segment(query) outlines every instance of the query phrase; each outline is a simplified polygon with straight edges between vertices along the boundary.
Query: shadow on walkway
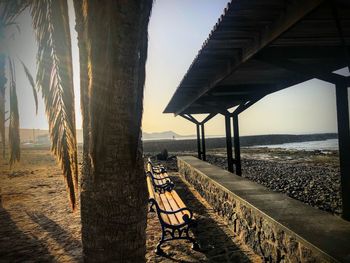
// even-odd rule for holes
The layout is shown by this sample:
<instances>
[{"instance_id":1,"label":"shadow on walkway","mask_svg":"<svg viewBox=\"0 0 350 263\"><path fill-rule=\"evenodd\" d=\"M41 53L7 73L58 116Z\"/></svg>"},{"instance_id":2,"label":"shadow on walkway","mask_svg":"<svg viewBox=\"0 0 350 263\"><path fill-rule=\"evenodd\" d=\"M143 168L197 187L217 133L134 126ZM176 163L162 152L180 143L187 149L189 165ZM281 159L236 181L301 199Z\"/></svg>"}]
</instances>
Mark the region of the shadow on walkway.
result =
<instances>
[{"instance_id":1,"label":"shadow on walkway","mask_svg":"<svg viewBox=\"0 0 350 263\"><path fill-rule=\"evenodd\" d=\"M156 256L154 250L160 238L161 231L156 213L149 213L148 217L147 236L147 253L146 257L149 262L236 262L250 262L260 258L246 248L244 252L236 243L237 239L222 220L215 214L211 207L203 204L191 191L186 184L182 181L180 177L170 172L170 175L175 183L175 189L181 197L186 205L193 211L198 224L198 226L192 230L193 235L201 247L200 251L195 251L191 249L191 243L179 240L167 242L162 246L166 256Z\"/></svg>"},{"instance_id":2,"label":"shadow on walkway","mask_svg":"<svg viewBox=\"0 0 350 263\"><path fill-rule=\"evenodd\" d=\"M43 214L39 213L29 213L28 211L27 215L31 218L31 220L37 224L45 231L50 234L50 237L56 241L60 246L60 247L64 249L65 253L74 259L78 261L81 257L82 249L82 245L81 241L74 238L68 231L64 229L58 224L54 221L47 217Z\"/></svg>"},{"instance_id":3,"label":"shadow on walkway","mask_svg":"<svg viewBox=\"0 0 350 263\"><path fill-rule=\"evenodd\" d=\"M176 185L176 190L179 194L185 203L195 214L198 226L192 231L197 241L201 247L201 252L205 254L209 261L218 262L251 262L247 255L233 242L234 235L223 222L221 224L212 218L215 214L213 210L203 205L194 195L183 182L179 176L172 176L173 179Z\"/></svg>"},{"instance_id":4,"label":"shadow on walkway","mask_svg":"<svg viewBox=\"0 0 350 263\"><path fill-rule=\"evenodd\" d=\"M2 199L0 194L0 262L32 262L36 261L45 262L51 262L55 259L48 250L46 245L42 241L31 235L25 233L17 227L11 216L7 211L2 205Z\"/></svg>"}]
</instances>

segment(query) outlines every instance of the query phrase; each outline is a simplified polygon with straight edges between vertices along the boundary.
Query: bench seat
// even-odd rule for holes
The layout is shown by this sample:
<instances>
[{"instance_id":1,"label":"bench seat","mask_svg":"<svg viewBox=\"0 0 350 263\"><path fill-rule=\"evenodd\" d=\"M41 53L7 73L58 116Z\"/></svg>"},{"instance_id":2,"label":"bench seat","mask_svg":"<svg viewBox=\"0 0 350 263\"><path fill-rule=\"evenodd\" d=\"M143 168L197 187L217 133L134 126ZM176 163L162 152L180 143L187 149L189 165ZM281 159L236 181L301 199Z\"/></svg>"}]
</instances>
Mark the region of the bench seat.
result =
<instances>
[{"instance_id":1,"label":"bench seat","mask_svg":"<svg viewBox=\"0 0 350 263\"><path fill-rule=\"evenodd\" d=\"M158 218L162 228L162 236L160 241L157 246L156 250L156 254L161 255L165 254L161 248L161 245L165 242L172 240L180 239L184 239L189 240L192 244L192 249L200 249L194 238L190 236L189 230L196 225L194 220L192 211L188 209L180 197L175 190L166 191L160 192L155 190L154 184L150 175L148 172L146 177L149 195L150 211L151 212L157 211Z\"/></svg>"},{"instance_id":2,"label":"bench seat","mask_svg":"<svg viewBox=\"0 0 350 263\"><path fill-rule=\"evenodd\" d=\"M150 177L147 177L147 182L150 199L152 199L156 201L160 209L164 211L180 211L172 214L161 213L162 220L168 225L177 226L186 223L184 218L191 218L192 214L187 208L175 190L169 192L167 191L161 194L156 193L152 184Z\"/></svg>"}]
</instances>

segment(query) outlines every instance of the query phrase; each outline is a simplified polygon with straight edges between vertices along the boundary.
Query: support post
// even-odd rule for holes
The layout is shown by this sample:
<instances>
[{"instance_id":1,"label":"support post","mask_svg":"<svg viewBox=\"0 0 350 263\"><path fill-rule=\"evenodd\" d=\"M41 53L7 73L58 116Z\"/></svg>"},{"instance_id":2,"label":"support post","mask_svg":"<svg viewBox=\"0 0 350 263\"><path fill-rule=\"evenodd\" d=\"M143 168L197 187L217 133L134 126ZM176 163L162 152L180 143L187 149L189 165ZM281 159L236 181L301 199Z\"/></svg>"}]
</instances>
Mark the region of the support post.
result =
<instances>
[{"instance_id":1,"label":"support post","mask_svg":"<svg viewBox=\"0 0 350 263\"><path fill-rule=\"evenodd\" d=\"M198 158L201 159L201 150L200 135L200 127L199 123L196 124L197 138L197 144L198 154Z\"/></svg>"},{"instance_id":2,"label":"support post","mask_svg":"<svg viewBox=\"0 0 350 263\"><path fill-rule=\"evenodd\" d=\"M205 136L204 123L202 123L201 126L202 146L202 160L205 161L206 161L206 151L205 140Z\"/></svg>"},{"instance_id":3,"label":"support post","mask_svg":"<svg viewBox=\"0 0 350 263\"><path fill-rule=\"evenodd\" d=\"M348 90L345 84L341 83L336 83L336 96L337 116L338 128L339 150L340 167L341 185L342 207L342 215L343 219L350 221L350 141L349 118L348 93Z\"/></svg>"},{"instance_id":4,"label":"support post","mask_svg":"<svg viewBox=\"0 0 350 263\"><path fill-rule=\"evenodd\" d=\"M241 161L240 146L239 127L238 114L234 114L233 117L233 122L234 140L234 146L235 160L236 174L240 176L241 176L242 172L241 171Z\"/></svg>"},{"instance_id":5,"label":"support post","mask_svg":"<svg viewBox=\"0 0 350 263\"><path fill-rule=\"evenodd\" d=\"M229 114L225 115L225 120L226 138L227 158L228 166L228 170L229 172L233 172L233 166L232 149L232 141L231 130L230 119L231 119Z\"/></svg>"}]
</instances>

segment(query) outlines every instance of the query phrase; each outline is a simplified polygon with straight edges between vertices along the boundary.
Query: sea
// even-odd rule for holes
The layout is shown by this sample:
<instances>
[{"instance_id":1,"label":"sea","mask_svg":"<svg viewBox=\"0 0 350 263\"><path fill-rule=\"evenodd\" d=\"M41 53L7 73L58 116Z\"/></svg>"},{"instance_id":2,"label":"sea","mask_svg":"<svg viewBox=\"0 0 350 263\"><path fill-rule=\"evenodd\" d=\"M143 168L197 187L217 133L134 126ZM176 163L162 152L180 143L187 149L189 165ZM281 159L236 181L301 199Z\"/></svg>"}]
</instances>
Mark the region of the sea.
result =
<instances>
[{"instance_id":1,"label":"sea","mask_svg":"<svg viewBox=\"0 0 350 263\"><path fill-rule=\"evenodd\" d=\"M313 151L318 150L322 151L329 150L338 150L338 139L326 139L328 140L315 141L297 142L291 143L287 143L271 145L261 145L253 146L251 147L257 148L261 147L274 148L280 148L290 150L298 150Z\"/></svg>"},{"instance_id":2,"label":"sea","mask_svg":"<svg viewBox=\"0 0 350 263\"><path fill-rule=\"evenodd\" d=\"M326 139L328 140L310 141L301 142L285 143L281 144L265 145L256 145L248 147L250 148L260 148L264 147L271 148L280 148L290 150L296 150L313 151L317 150L324 151L338 150L338 139ZM193 136L184 136L182 137L175 138L172 140L193 140L197 138ZM154 138L150 139L143 139L146 141L161 140L163 139L159 139ZM223 136L208 136L205 138L220 138ZM172 139L168 139L166 140L170 140Z\"/></svg>"}]
</instances>

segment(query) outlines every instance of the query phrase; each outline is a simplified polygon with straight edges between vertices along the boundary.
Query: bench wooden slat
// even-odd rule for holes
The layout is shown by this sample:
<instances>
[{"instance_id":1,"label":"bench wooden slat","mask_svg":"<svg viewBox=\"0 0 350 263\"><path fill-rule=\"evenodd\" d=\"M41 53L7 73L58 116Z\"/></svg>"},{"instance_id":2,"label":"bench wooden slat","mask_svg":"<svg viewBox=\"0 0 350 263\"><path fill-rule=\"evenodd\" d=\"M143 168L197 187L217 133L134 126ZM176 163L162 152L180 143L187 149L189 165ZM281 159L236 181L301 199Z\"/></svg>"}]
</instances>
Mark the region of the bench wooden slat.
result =
<instances>
[{"instance_id":1,"label":"bench wooden slat","mask_svg":"<svg viewBox=\"0 0 350 263\"><path fill-rule=\"evenodd\" d=\"M154 189L152 183L151 179L148 175L146 179L147 180L147 184L149 195L149 197L155 199Z\"/></svg>"},{"instance_id":2,"label":"bench wooden slat","mask_svg":"<svg viewBox=\"0 0 350 263\"><path fill-rule=\"evenodd\" d=\"M180 197L177 193L178 192L174 191L173 196L174 199L178 205L178 206L182 208L182 207L186 207L186 206ZM190 213L187 211L182 211L182 215L186 215L190 216Z\"/></svg>"},{"instance_id":3,"label":"bench wooden slat","mask_svg":"<svg viewBox=\"0 0 350 263\"><path fill-rule=\"evenodd\" d=\"M164 177L159 174L155 174L157 173L153 174L154 178L158 179L162 179L160 180L155 180L156 182L156 184L161 185L161 184L165 184L166 182L166 180L162 178Z\"/></svg>"},{"instance_id":4,"label":"bench wooden slat","mask_svg":"<svg viewBox=\"0 0 350 263\"><path fill-rule=\"evenodd\" d=\"M152 172L152 165L149 163L147 163L147 170L148 172Z\"/></svg>"},{"instance_id":5,"label":"bench wooden slat","mask_svg":"<svg viewBox=\"0 0 350 263\"><path fill-rule=\"evenodd\" d=\"M185 208L185 206L179 206L177 202L175 200L173 196L175 192L174 190L170 192L166 192L165 194L170 204L173 211L175 211L181 209L181 208ZM179 224L185 223L184 222L183 217L184 213L183 215L184 212L179 212L174 215L177 217Z\"/></svg>"},{"instance_id":6,"label":"bench wooden slat","mask_svg":"<svg viewBox=\"0 0 350 263\"><path fill-rule=\"evenodd\" d=\"M161 209L166 210L162 199L161 198L160 199L158 194L154 192L154 190L151 179L148 175L147 178L147 183L149 195L149 198L151 198L155 200L157 202ZM164 222L171 224L171 220L167 214L162 214L161 216Z\"/></svg>"},{"instance_id":7,"label":"bench wooden slat","mask_svg":"<svg viewBox=\"0 0 350 263\"><path fill-rule=\"evenodd\" d=\"M173 191L172 194L174 200L177 204L177 206L181 208L185 208L186 206L176 191ZM181 212L182 214L181 219L183 215L187 215L190 216L190 214L188 210L183 211Z\"/></svg>"},{"instance_id":8,"label":"bench wooden slat","mask_svg":"<svg viewBox=\"0 0 350 263\"><path fill-rule=\"evenodd\" d=\"M160 194L160 199L161 197L164 206L164 210L169 211L173 211L173 209L172 209L168 199L166 195L164 194ZM170 222L172 225L176 225L180 223L179 222L177 218L174 214L168 214Z\"/></svg>"},{"instance_id":9,"label":"bench wooden slat","mask_svg":"<svg viewBox=\"0 0 350 263\"><path fill-rule=\"evenodd\" d=\"M172 224L172 219L171 215L166 214L162 213L161 212L161 216L164 222L168 224ZM166 210L165 207L164 201L162 200L161 195L156 195L160 198L156 198L158 199L156 200L158 204L161 209Z\"/></svg>"},{"instance_id":10,"label":"bench wooden slat","mask_svg":"<svg viewBox=\"0 0 350 263\"><path fill-rule=\"evenodd\" d=\"M173 196L173 197L177 204L181 207L186 207L184 203L180 197L177 193L178 192L174 191Z\"/></svg>"}]
</instances>

